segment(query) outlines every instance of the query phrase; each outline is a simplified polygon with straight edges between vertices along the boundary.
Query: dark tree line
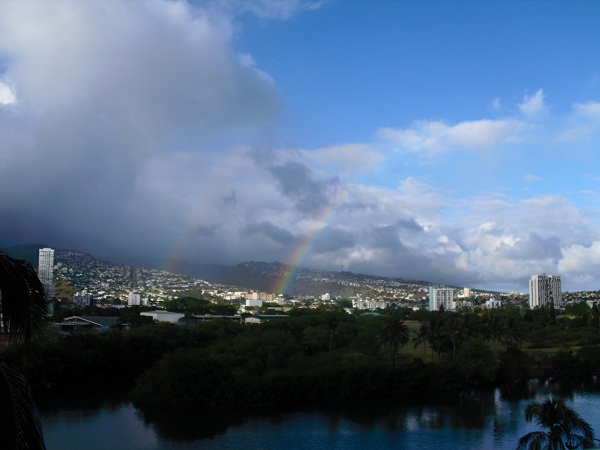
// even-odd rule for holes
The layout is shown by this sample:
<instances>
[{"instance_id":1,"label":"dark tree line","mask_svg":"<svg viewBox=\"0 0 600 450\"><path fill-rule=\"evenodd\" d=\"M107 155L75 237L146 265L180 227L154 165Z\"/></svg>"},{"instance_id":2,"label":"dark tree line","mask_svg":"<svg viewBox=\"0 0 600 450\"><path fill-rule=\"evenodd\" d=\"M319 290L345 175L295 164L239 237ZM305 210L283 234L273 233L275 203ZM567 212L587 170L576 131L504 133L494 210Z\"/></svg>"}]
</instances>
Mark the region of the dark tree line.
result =
<instances>
[{"instance_id":1,"label":"dark tree line","mask_svg":"<svg viewBox=\"0 0 600 450\"><path fill-rule=\"evenodd\" d=\"M131 396L136 402L160 405L216 408L270 406L316 400L336 401L366 397L389 397L405 395L409 393L522 380L532 377L557 376L574 377L600 373L600 351L597 345L587 345L577 350L565 348L553 354L531 352L526 348L539 330L565 325L559 315L553 319L544 311L523 312L516 309L470 313L442 311L431 312L391 309L380 315L353 316L341 311L297 309L289 312L290 318L253 325L218 320L187 327L153 324L127 330L95 334L87 333L56 337L46 343L37 359L25 361L19 369L28 374L33 383L69 386L75 384L115 383L132 387ZM581 340L581 328L565 326L565 331L573 343Z\"/></svg>"}]
</instances>

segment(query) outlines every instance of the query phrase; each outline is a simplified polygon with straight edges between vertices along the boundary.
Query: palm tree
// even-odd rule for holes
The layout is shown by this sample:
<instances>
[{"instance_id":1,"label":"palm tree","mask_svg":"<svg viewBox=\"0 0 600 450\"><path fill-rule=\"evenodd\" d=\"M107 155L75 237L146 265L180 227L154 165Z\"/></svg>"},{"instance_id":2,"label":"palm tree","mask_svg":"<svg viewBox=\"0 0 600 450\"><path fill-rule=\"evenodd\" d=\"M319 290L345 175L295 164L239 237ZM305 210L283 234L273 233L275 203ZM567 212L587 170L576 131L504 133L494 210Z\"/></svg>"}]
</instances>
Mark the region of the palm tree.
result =
<instances>
[{"instance_id":1,"label":"palm tree","mask_svg":"<svg viewBox=\"0 0 600 450\"><path fill-rule=\"evenodd\" d=\"M505 323L502 317L497 314L491 313L485 316L485 323L487 327L485 339L492 344L492 348L494 348L496 343L501 340L504 335L506 331Z\"/></svg>"},{"instance_id":2,"label":"palm tree","mask_svg":"<svg viewBox=\"0 0 600 450\"><path fill-rule=\"evenodd\" d=\"M334 334L340 322L340 319L334 311L326 316L326 320L325 320L327 328L329 331L329 352L331 352L333 347L333 340Z\"/></svg>"},{"instance_id":3,"label":"palm tree","mask_svg":"<svg viewBox=\"0 0 600 450\"><path fill-rule=\"evenodd\" d=\"M573 410L564 404L561 399L548 398L542 402L532 402L526 407L525 416L527 421L535 420L538 425L546 431L535 431L527 434L520 439L517 449L538 450L546 449L551 450L565 449L588 448L594 447L594 432L590 425L585 421Z\"/></svg>"},{"instance_id":4,"label":"palm tree","mask_svg":"<svg viewBox=\"0 0 600 450\"><path fill-rule=\"evenodd\" d=\"M386 323L382 330L380 338L383 343L392 347L392 364L394 370L396 366L396 358L399 347L407 344L410 337L410 333L408 327L397 313L386 318Z\"/></svg>"},{"instance_id":5,"label":"palm tree","mask_svg":"<svg viewBox=\"0 0 600 450\"><path fill-rule=\"evenodd\" d=\"M430 347L432 351L432 360L433 358L433 351L437 352L438 365L441 360L441 355L444 350L444 348L446 341L445 324L444 315L439 314L429 319L429 331L427 337Z\"/></svg>"},{"instance_id":6,"label":"palm tree","mask_svg":"<svg viewBox=\"0 0 600 450\"><path fill-rule=\"evenodd\" d=\"M427 347L427 342L428 336L430 331L428 322L422 322L419 331L415 332L414 346L415 350L419 345L423 344L424 358L426 353Z\"/></svg>"},{"instance_id":7,"label":"palm tree","mask_svg":"<svg viewBox=\"0 0 600 450\"><path fill-rule=\"evenodd\" d=\"M44 334L47 316L47 305L43 286L30 263L13 258L0 251L0 310L2 314L2 325L10 343L22 346L29 353ZM3 353L0 362L0 447L15 449L45 449L44 441L39 416L31 395L30 389L26 379L11 367Z\"/></svg>"},{"instance_id":8,"label":"palm tree","mask_svg":"<svg viewBox=\"0 0 600 450\"><path fill-rule=\"evenodd\" d=\"M464 338L465 336L465 331L463 325L463 320L461 316L456 314L451 314L453 315L447 317L447 319L444 324L443 329L446 338L452 345L452 360L454 360L456 353L457 347Z\"/></svg>"}]
</instances>

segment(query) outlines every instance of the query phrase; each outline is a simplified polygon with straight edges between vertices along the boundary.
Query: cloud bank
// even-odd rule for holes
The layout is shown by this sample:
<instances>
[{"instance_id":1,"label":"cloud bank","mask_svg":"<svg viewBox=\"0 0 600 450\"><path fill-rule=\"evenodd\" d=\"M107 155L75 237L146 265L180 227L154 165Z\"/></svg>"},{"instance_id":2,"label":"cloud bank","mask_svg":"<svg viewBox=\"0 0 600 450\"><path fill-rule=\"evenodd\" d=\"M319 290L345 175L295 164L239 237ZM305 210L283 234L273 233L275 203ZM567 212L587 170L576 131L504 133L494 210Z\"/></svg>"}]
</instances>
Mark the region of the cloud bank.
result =
<instances>
[{"instance_id":1,"label":"cloud bank","mask_svg":"<svg viewBox=\"0 0 600 450\"><path fill-rule=\"evenodd\" d=\"M310 252L300 261L303 265L433 281L453 285L525 290L527 277L536 272L561 273L573 288L591 288L599 262L600 234L596 211L560 194L531 194L490 189L463 195L438 184L432 168L451 158L482 157L487 163L523 148L575 142L598 134L600 111L599 102L575 103L569 113L553 117L541 89L515 105L513 114L458 122L417 119L409 127L375 129L373 140L303 150L273 144L283 100L276 83L251 56L235 51L236 13L249 12L263 19L286 19L300 12L317 8L320 3L251 1L193 3L157 0L134 2L100 1L7 1L0 2L0 179L0 235L5 243L40 242L60 248L75 248L112 260L129 261L182 258L197 262L230 264L250 260L290 262L297 249L310 241ZM518 178L527 186L542 184L546 177L529 169ZM496 113L506 103L494 98Z\"/></svg>"}]
</instances>

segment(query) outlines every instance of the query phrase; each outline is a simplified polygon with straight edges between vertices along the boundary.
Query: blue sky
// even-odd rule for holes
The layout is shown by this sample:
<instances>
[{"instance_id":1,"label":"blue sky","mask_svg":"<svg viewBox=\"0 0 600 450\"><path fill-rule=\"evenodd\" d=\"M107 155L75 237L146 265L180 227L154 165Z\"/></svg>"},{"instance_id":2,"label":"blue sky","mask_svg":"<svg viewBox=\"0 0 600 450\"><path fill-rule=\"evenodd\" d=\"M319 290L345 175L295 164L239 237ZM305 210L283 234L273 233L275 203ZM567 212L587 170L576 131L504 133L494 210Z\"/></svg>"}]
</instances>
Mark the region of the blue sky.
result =
<instances>
[{"instance_id":1,"label":"blue sky","mask_svg":"<svg viewBox=\"0 0 600 450\"><path fill-rule=\"evenodd\" d=\"M529 275L543 272L562 275L565 290L596 289L600 263L599 189L600 181L600 41L597 37L600 3L591 1L455 1L149 0L145 1L5 0L0 7L0 243L40 242L60 248L73 248L118 261L185 259L196 262L231 264L249 260L277 261L480 288L526 291Z\"/></svg>"}]
</instances>

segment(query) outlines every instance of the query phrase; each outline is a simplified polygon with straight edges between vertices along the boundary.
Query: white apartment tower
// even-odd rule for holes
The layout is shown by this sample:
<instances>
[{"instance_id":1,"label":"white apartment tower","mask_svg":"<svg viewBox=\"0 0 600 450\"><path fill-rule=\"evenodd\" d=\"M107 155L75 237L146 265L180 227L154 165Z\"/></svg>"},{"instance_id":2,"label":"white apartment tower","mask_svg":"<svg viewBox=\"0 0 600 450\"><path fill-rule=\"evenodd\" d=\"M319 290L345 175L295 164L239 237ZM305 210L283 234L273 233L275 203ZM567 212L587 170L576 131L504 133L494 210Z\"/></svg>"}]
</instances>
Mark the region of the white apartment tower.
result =
<instances>
[{"instance_id":1,"label":"white apartment tower","mask_svg":"<svg viewBox=\"0 0 600 450\"><path fill-rule=\"evenodd\" d=\"M544 273L537 275L532 275L529 284L529 304L530 308L534 308L544 306L548 306L552 304L556 307L560 307L562 303L561 280L560 276L554 275L548 275Z\"/></svg>"},{"instance_id":2,"label":"white apartment tower","mask_svg":"<svg viewBox=\"0 0 600 450\"><path fill-rule=\"evenodd\" d=\"M444 310L455 310L454 293L452 288L435 287L431 286L429 289L429 311L439 310L443 304Z\"/></svg>"},{"instance_id":3,"label":"white apartment tower","mask_svg":"<svg viewBox=\"0 0 600 450\"><path fill-rule=\"evenodd\" d=\"M52 290L53 284L54 253L54 249L48 248L43 248L39 250L38 271L38 276L45 289L46 297L47 301L51 299L53 294Z\"/></svg>"},{"instance_id":4,"label":"white apartment tower","mask_svg":"<svg viewBox=\"0 0 600 450\"><path fill-rule=\"evenodd\" d=\"M137 292L131 290L128 294L128 306L140 306L141 302L141 294Z\"/></svg>"}]
</instances>

